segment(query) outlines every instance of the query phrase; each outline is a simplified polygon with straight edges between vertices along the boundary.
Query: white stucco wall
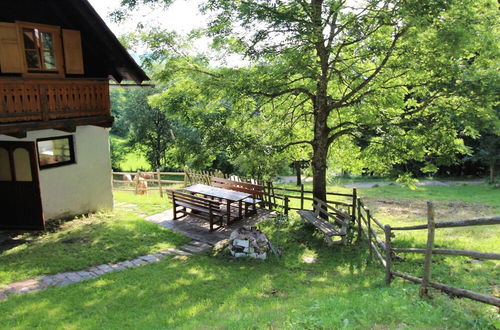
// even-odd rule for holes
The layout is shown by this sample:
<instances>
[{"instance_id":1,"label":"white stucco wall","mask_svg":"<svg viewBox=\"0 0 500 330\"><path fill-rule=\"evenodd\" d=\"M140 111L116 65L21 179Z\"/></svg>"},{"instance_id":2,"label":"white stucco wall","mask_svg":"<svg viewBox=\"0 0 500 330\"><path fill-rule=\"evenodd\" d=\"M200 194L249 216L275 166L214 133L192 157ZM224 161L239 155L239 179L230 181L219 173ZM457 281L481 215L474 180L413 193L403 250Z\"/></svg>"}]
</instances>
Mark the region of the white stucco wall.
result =
<instances>
[{"instance_id":1,"label":"white stucco wall","mask_svg":"<svg viewBox=\"0 0 500 330\"><path fill-rule=\"evenodd\" d=\"M40 170L40 182L43 208L46 220L102 210L113 209L113 200L111 178L111 169L109 145L109 129L92 126L78 126L75 133L70 133L54 130L45 130L29 132L26 138L18 139L0 134L0 141L35 141L42 138L73 135L74 143L76 164Z\"/></svg>"}]
</instances>

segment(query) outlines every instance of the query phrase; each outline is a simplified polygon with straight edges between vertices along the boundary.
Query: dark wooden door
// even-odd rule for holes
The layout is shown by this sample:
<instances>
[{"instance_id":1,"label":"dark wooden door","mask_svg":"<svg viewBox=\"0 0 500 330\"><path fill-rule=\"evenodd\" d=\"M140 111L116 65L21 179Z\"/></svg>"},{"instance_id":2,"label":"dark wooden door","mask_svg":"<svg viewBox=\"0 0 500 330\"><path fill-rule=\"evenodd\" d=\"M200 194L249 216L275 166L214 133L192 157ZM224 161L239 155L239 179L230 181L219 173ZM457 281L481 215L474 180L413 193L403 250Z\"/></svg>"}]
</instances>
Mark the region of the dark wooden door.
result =
<instances>
[{"instance_id":1,"label":"dark wooden door","mask_svg":"<svg viewBox=\"0 0 500 330\"><path fill-rule=\"evenodd\" d=\"M22 229L33 230L44 229L44 221L41 200L38 169L35 146L35 142L12 142L0 141L0 229Z\"/></svg>"}]
</instances>

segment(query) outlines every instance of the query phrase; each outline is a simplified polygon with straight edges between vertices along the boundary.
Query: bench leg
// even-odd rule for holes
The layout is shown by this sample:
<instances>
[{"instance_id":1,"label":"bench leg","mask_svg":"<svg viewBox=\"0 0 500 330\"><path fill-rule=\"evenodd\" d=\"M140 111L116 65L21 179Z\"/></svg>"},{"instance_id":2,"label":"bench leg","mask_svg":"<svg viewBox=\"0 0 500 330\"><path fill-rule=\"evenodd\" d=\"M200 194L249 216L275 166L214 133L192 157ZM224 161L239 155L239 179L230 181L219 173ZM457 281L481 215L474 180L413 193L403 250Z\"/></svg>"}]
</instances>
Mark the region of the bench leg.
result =
<instances>
[{"instance_id":1,"label":"bench leg","mask_svg":"<svg viewBox=\"0 0 500 330\"><path fill-rule=\"evenodd\" d=\"M229 225L231 221L230 219L231 217L231 202L229 201L227 201L227 225Z\"/></svg>"}]
</instances>

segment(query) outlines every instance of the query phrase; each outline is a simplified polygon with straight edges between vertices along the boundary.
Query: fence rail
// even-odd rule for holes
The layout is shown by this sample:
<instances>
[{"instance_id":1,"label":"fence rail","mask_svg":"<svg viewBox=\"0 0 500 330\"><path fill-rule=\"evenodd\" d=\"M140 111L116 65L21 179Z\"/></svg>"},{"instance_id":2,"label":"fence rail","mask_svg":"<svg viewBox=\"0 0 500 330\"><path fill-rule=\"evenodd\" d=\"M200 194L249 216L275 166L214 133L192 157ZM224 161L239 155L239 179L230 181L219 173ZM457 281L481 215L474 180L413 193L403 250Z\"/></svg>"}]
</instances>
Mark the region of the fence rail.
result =
<instances>
[{"instance_id":1,"label":"fence rail","mask_svg":"<svg viewBox=\"0 0 500 330\"><path fill-rule=\"evenodd\" d=\"M372 229L371 225L373 218L370 214L369 210L365 209L365 215L359 213L362 223L366 226L361 228L368 241L370 252L375 254L377 258L385 268L386 272L386 284L390 285L394 277L399 277L417 283L421 284L420 294L423 297L428 295L428 287L432 287L442 291L453 295L470 299L500 307L500 298L436 282L431 281L432 263L432 255L464 256L483 259L500 260L500 254L456 249L438 249L434 247L435 230L442 228L452 228L491 225L496 225L500 224L500 217L483 218L442 222L435 222L434 217L434 207L432 203L428 201L428 223L424 225L397 227L393 228L389 225L383 225L385 241L378 236L377 232ZM392 262L396 253L417 253L425 255L422 278L407 274L394 270ZM427 248L398 248L393 246L394 231L405 231L408 230L427 230ZM381 227L381 224L377 222L377 226Z\"/></svg>"},{"instance_id":2,"label":"fence rail","mask_svg":"<svg viewBox=\"0 0 500 330\"><path fill-rule=\"evenodd\" d=\"M160 196L163 197L163 192L165 185L180 184L185 184L186 182L184 172L162 172L158 170L157 171L141 172L142 171L134 172L116 172L112 171L112 177L113 189L119 191L129 191L134 192L137 194L148 194L149 191L159 191ZM183 178L180 180L167 180L162 178L162 176L178 176ZM117 179L116 176L121 176L121 179ZM155 185L149 185L150 183Z\"/></svg>"}]
</instances>

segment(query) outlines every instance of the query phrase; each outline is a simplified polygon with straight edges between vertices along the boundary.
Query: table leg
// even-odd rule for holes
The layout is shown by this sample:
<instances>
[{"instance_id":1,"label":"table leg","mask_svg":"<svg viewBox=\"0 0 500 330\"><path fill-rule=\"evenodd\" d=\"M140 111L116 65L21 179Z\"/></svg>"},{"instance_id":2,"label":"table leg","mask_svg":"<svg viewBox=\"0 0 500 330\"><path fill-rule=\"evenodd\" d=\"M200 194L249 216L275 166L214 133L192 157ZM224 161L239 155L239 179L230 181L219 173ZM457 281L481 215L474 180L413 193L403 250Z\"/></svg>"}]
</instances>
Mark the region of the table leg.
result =
<instances>
[{"instance_id":1,"label":"table leg","mask_svg":"<svg viewBox=\"0 0 500 330\"><path fill-rule=\"evenodd\" d=\"M242 202L240 199L239 204L239 209L238 207L239 211L239 218L241 221L242 217Z\"/></svg>"},{"instance_id":2,"label":"table leg","mask_svg":"<svg viewBox=\"0 0 500 330\"><path fill-rule=\"evenodd\" d=\"M231 224L230 223L231 211L231 203L228 199L227 204L227 225Z\"/></svg>"}]
</instances>

